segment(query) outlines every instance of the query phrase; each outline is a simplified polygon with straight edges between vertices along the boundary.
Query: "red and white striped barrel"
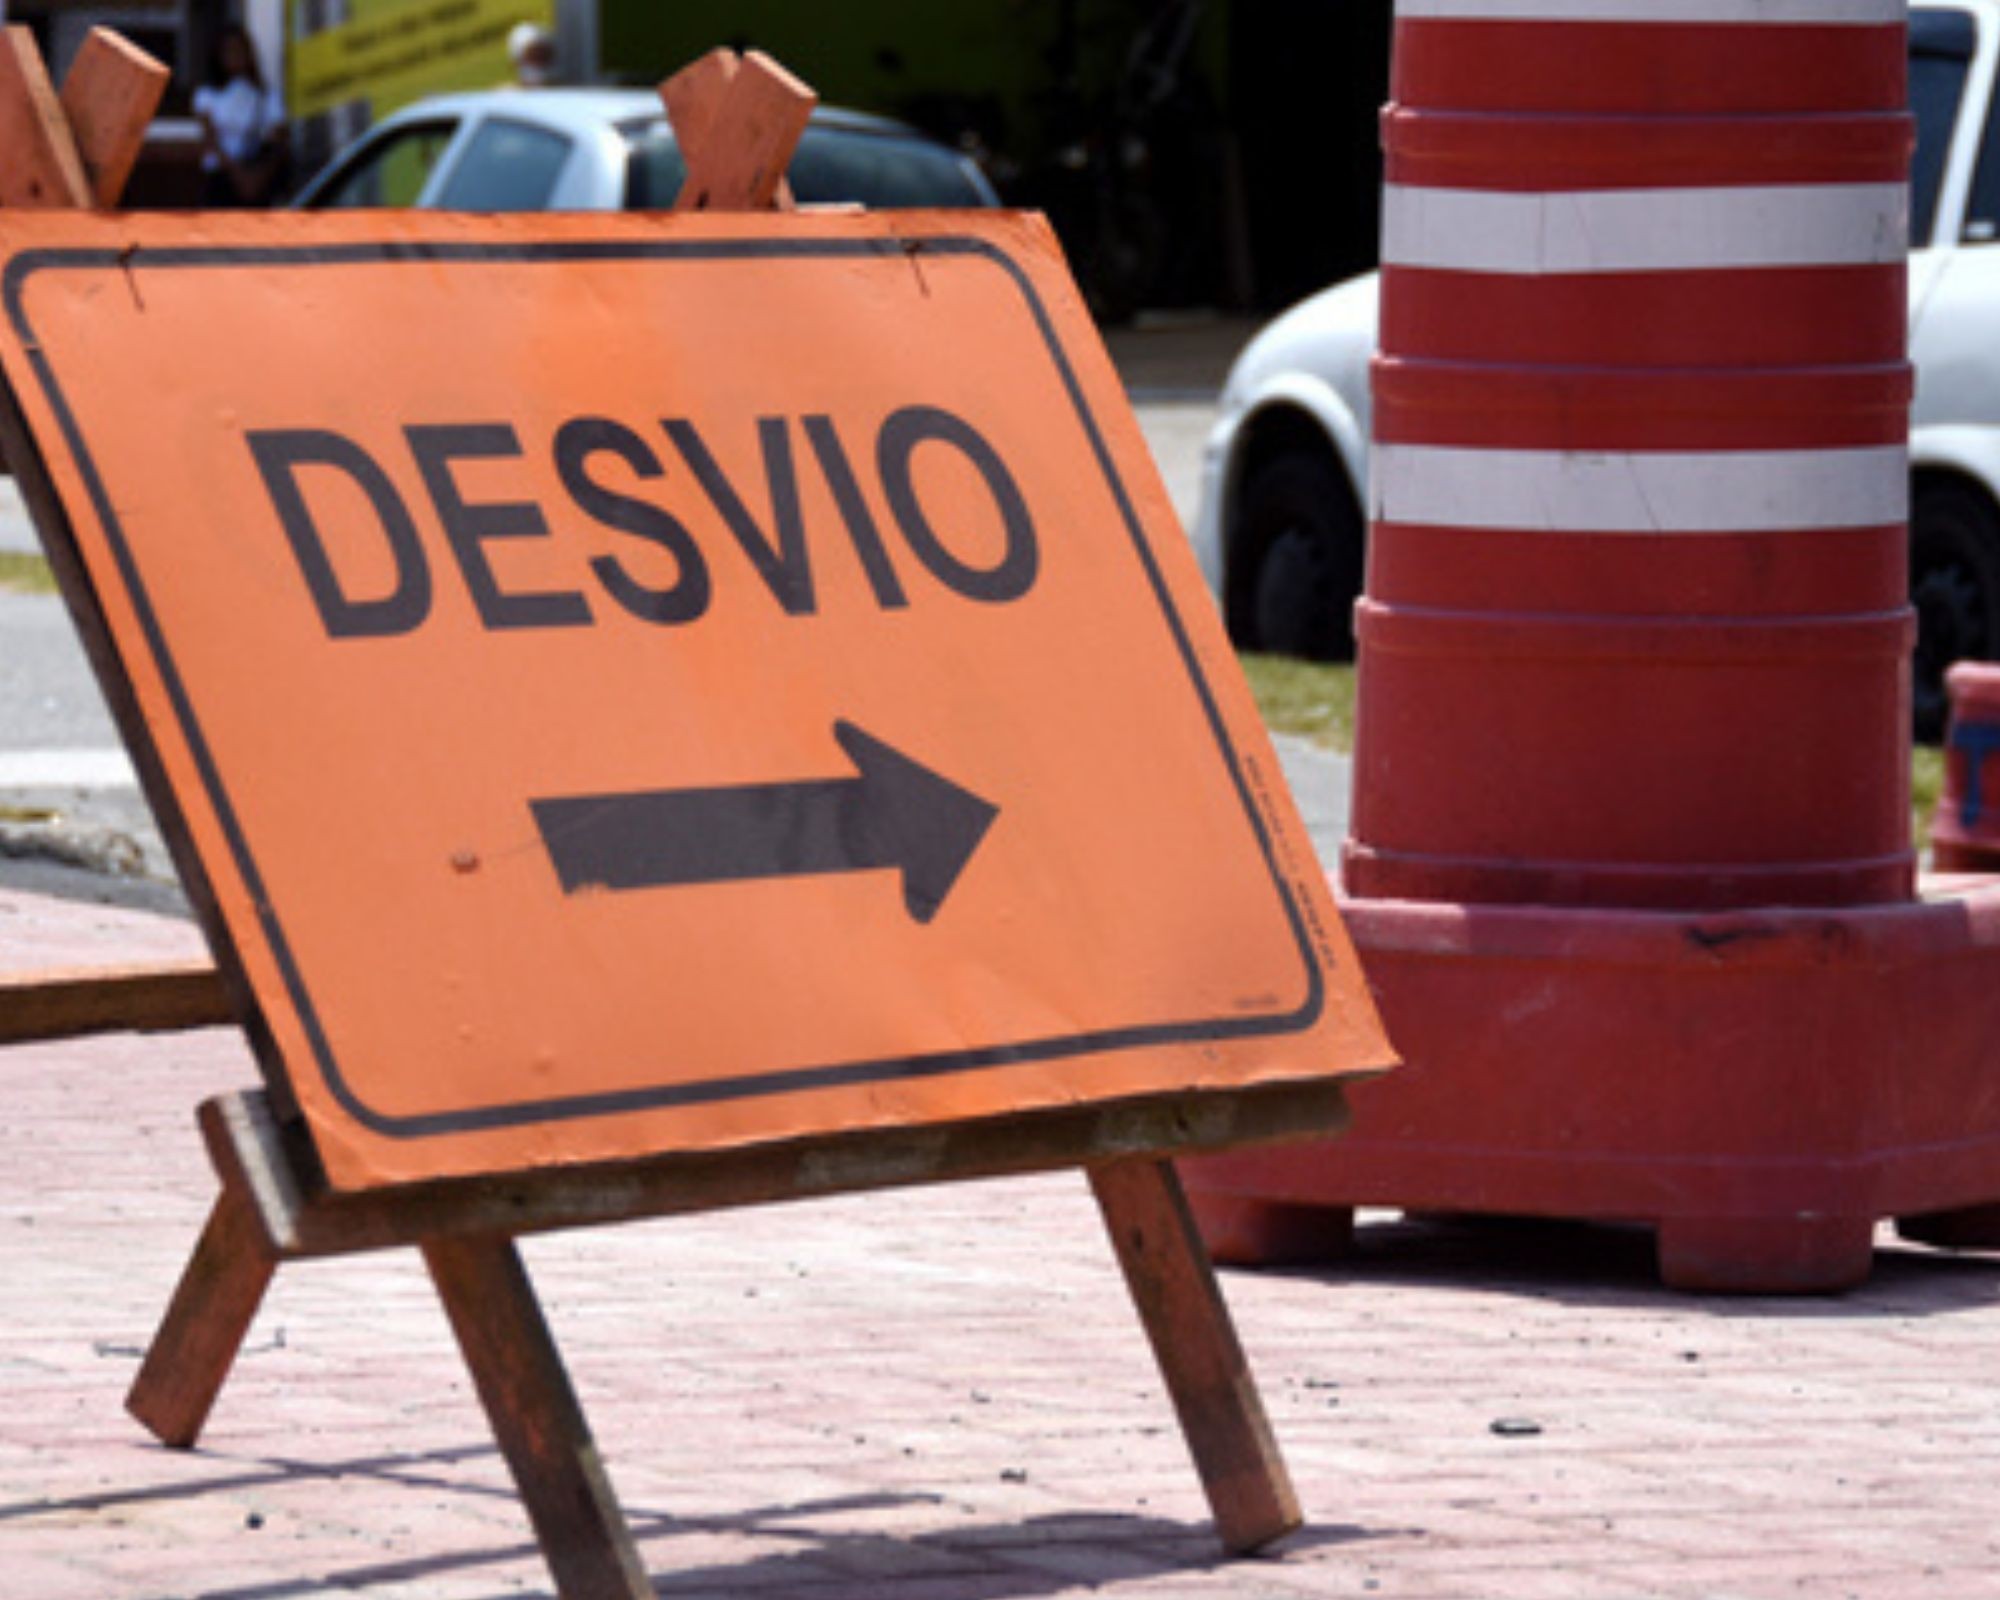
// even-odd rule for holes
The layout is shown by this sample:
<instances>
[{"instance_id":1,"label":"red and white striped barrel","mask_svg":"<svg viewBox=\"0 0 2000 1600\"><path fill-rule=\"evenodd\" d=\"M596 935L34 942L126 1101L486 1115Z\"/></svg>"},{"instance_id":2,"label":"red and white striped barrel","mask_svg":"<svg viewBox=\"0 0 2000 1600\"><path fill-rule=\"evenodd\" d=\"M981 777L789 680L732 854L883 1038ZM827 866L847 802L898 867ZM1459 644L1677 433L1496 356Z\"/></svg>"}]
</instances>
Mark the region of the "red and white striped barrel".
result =
<instances>
[{"instance_id":1,"label":"red and white striped barrel","mask_svg":"<svg viewBox=\"0 0 2000 1600\"><path fill-rule=\"evenodd\" d=\"M1869 903L1909 897L1907 516L1905 294L1909 148L1903 0L1399 0L1387 151L1367 595L1357 617L1362 650L1354 823L1343 866L1349 893L1378 897L1672 907Z\"/></svg>"}]
</instances>

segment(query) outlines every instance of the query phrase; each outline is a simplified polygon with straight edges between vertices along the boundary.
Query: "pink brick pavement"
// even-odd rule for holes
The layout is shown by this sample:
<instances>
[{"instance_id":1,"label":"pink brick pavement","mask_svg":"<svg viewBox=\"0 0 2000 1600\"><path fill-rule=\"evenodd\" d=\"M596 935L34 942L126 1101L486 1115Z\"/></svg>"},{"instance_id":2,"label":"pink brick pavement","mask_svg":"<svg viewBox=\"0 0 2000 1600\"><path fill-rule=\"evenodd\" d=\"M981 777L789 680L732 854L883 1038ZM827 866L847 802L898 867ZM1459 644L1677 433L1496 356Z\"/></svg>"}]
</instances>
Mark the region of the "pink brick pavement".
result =
<instances>
[{"instance_id":1,"label":"pink brick pavement","mask_svg":"<svg viewBox=\"0 0 2000 1600\"><path fill-rule=\"evenodd\" d=\"M1885 1241L1869 1288L1834 1300L1691 1300L1655 1288L1643 1239L1566 1230L1443 1229L1383 1220L1365 1229L1363 1257L1339 1272L1226 1276L1227 1289L1310 1515L1310 1527L1273 1560L1220 1561L1197 1489L1079 1177L1051 1176L667 1222L531 1241L528 1255L660 1593L802 1600L1027 1600L1082 1594L1148 1597L1380 1596L1387 1600L2000 1596L2000 1259L1943 1258ZM407 1252L283 1271L199 1451L157 1448L122 1413L122 1395L213 1192L191 1121L201 1096L254 1081L239 1041L218 1032L0 1049L0 1596L7 1600L278 1600L333 1594L379 1600L483 1600L548 1593L548 1583L417 1261ZM171 953L190 938L180 926L0 898L0 930L33 928L43 960ZM1532 1419L1539 1434L1498 1436L1501 1418Z\"/></svg>"}]
</instances>

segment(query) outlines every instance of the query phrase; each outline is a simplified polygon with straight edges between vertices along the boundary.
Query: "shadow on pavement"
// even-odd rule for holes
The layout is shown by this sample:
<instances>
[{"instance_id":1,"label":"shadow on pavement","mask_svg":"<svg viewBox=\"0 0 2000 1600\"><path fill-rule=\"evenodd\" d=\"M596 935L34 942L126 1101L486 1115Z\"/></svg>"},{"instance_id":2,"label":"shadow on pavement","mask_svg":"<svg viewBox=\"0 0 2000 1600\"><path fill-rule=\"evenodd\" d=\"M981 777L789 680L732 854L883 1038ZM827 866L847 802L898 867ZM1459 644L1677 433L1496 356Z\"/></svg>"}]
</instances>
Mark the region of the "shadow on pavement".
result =
<instances>
[{"instance_id":1,"label":"shadow on pavement","mask_svg":"<svg viewBox=\"0 0 2000 1600\"><path fill-rule=\"evenodd\" d=\"M362 1477L457 1493L484 1494L513 1501L512 1491L490 1489L424 1470L497 1455L497 1447L489 1444L444 1449L415 1455L397 1454L317 1463L270 1457L241 1459L239 1471L195 1481L181 1481L55 1500L40 1499L0 1505L0 1523L27 1518L95 1513L139 1505L253 1491L315 1478L331 1480ZM212 1464L231 1460L210 1451L198 1450L185 1453Z\"/></svg>"},{"instance_id":2,"label":"shadow on pavement","mask_svg":"<svg viewBox=\"0 0 2000 1600\"><path fill-rule=\"evenodd\" d=\"M1957 1254L1891 1242L1888 1233L1880 1234L1869 1282L1845 1293L1825 1295L1695 1295L1667 1288L1658 1281L1653 1231L1646 1226L1516 1217L1417 1214L1394 1220L1362 1219L1353 1245L1341 1258L1318 1266L1254 1269L1333 1283L1386 1283L1515 1296L1575 1306L1636 1308L1663 1304L1722 1318L1907 1318L1986 1310L2000 1303L2000 1254Z\"/></svg>"},{"instance_id":3,"label":"shadow on pavement","mask_svg":"<svg viewBox=\"0 0 2000 1600\"><path fill-rule=\"evenodd\" d=\"M659 1595L806 1593L823 1600L851 1592L920 1597L928 1579L948 1587L953 1600L1020 1600L1157 1573L1223 1572L1245 1560L1222 1553L1208 1524L1126 1514L1086 1513L1031 1516L1008 1522L974 1522L908 1535L875 1528L841 1529L840 1518L937 1507L944 1497L918 1490L828 1497L722 1515L682 1516L628 1502L625 1515ZM330 1485L355 1478L519 1506L510 1486L466 1481L448 1469L499 1454L490 1443L429 1451L315 1462L268 1456L233 1458L206 1451L194 1453L211 1465L240 1468L210 1478L0 1506L0 1523L24 1518L86 1515L141 1505L266 1491L316 1480ZM541 1560L531 1538L313 1572L285 1572L287 1536L270 1534L272 1575L269 1581L196 1591L196 1600L279 1600L430 1582L503 1563ZM1281 1561L1285 1554L1394 1536L1402 1532L1322 1523L1303 1528L1268 1555L1247 1559L1251 1568ZM742 1560L715 1559L717 1539L741 1541ZM695 1565L676 1562L676 1540L699 1543ZM420 1522L410 1544L423 1544Z\"/></svg>"}]
</instances>

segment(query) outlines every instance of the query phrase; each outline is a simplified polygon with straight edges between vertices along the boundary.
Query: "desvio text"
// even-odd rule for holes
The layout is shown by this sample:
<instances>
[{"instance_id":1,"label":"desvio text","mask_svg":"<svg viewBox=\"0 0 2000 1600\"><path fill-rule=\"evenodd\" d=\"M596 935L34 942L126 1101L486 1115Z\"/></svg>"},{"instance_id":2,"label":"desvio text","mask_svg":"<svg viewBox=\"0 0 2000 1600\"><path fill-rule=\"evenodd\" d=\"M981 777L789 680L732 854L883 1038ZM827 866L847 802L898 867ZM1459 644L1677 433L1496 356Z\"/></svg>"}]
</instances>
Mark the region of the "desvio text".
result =
<instances>
[{"instance_id":1,"label":"desvio text","mask_svg":"<svg viewBox=\"0 0 2000 1600\"><path fill-rule=\"evenodd\" d=\"M671 627L705 615L715 590L714 527L706 545L680 516L631 488L667 477L669 453L693 477L721 529L787 616L813 615L817 607L812 548L800 507L801 439L823 481L876 602L885 609L906 607L919 573L969 600L1000 604L1030 591L1041 566L1035 526L1015 476L987 438L966 419L936 406L912 405L893 411L880 422L866 456L891 526L879 524L863 491L854 456L828 415L756 418L764 514L719 463L703 427L690 418L663 418L652 435L602 415L573 418L557 427L548 448L555 474L575 512L672 557L672 581L661 583L658 558L639 564L647 581L615 550L586 562L598 594L636 619ZM431 613L434 571L412 510L381 463L351 437L324 428L249 430L248 447L326 631L331 638L389 637L418 629ZM401 432L451 558L485 628L498 630L578 626L593 622L592 597L582 588L526 590L502 586L489 547L509 541L551 537L551 520L532 499L468 499L459 474L466 465L526 459L517 429L505 422L407 425ZM341 474L366 498L396 575L387 592L358 593L337 568L313 508L331 502L324 473ZM982 532L983 559L964 553L967 512L925 504L915 464L925 451L954 453L972 468L992 507L971 506L969 516L990 531L996 511L1002 536L994 559L990 532Z\"/></svg>"}]
</instances>

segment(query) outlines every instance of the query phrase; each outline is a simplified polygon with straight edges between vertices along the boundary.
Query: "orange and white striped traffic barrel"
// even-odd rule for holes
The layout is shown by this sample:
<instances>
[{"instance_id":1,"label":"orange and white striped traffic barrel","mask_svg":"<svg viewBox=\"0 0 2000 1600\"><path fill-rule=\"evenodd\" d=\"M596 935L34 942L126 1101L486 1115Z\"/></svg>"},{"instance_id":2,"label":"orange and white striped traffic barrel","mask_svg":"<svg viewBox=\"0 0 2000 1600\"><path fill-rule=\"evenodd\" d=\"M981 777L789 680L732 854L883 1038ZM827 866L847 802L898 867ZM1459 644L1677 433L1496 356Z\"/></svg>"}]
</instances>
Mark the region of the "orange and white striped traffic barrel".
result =
<instances>
[{"instance_id":1,"label":"orange and white striped traffic barrel","mask_svg":"<svg viewBox=\"0 0 2000 1600\"><path fill-rule=\"evenodd\" d=\"M1914 892L1908 797L1907 410L1911 384L1905 344L1908 118L1903 0L1399 0L1387 148L1368 586L1357 617L1362 651L1353 832L1343 860L1347 891L1365 897L1680 908L1880 903Z\"/></svg>"}]
</instances>

